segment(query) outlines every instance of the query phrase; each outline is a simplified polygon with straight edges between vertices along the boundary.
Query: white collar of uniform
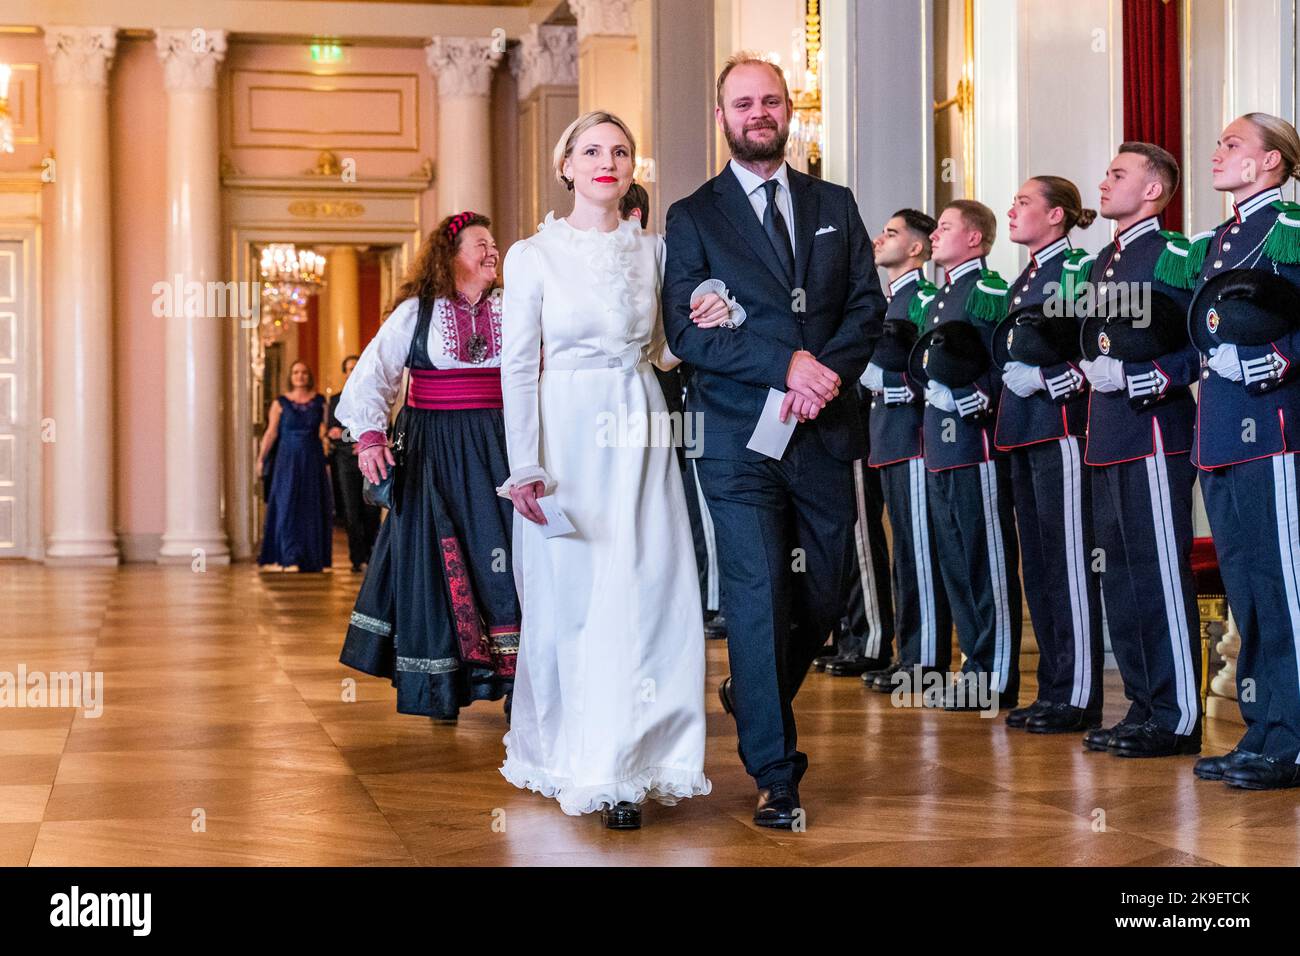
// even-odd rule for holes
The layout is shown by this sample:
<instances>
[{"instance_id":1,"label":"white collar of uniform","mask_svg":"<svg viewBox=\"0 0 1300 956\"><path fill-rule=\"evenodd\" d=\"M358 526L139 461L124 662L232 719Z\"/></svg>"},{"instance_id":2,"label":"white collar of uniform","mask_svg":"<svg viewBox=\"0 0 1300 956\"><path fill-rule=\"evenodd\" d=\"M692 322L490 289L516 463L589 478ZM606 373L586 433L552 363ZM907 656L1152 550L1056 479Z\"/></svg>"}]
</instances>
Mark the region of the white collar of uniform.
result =
<instances>
[{"instance_id":1,"label":"white collar of uniform","mask_svg":"<svg viewBox=\"0 0 1300 956\"><path fill-rule=\"evenodd\" d=\"M1031 254L1031 263L1034 268L1038 268L1059 254L1070 248L1068 238L1063 236Z\"/></svg>"},{"instance_id":2,"label":"white collar of uniform","mask_svg":"<svg viewBox=\"0 0 1300 956\"><path fill-rule=\"evenodd\" d=\"M1117 233L1114 240L1117 249L1122 250L1136 239L1143 235L1160 229L1161 224L1158 216L1151 216Z\"/></svg>"},{"instance_id":3,"label":"white collar of uniform","mask_svg":"<svg viewBox=\"0 0 1300 956\"><path fill-rule=\"evenodd\" d=\"M889 289L889 295L892 298L902 289L909 284L917 281L922 275L920 268L914 268L896 279L890 282Z\"/></svg>"},{"instance_id":4,"label":"white collar of uniform","mask_svg":"<svg viewBox=\"0 0 1300 956\"><path fill-rule=\"evenodd\" d=\"M747 196L751 195L762 186L765 180L756 174L745 168L732 159L728 165L740 183L742 189ZM789 196L788 165L784 161L777 170L770 178L777 181Z\"/></svg>"},{"instance_id":5,"label":"white collar of uniform","mask_svg":"<svg viewBox=\"0 0 1300 956\"><path fill-rule=\"evenodd\" d=\"M1240 204L1234 203L1234 210L1238 221L1244 222L1250 215L1273 202L1282 199L1282 192L1280 187L1273 187L1250 197Z\"/></svg>"},{"instance_id":6,"label":"white collar of uniform","mask_svg":"<svg viewBox=\"0 0 1300 956\"><path fill-rule=\"evenodd\" d=\"M954 267L950 270L945 270L945 282L949 284L956 281L963 276L973 271L984 268L985 259L981 256L977 256L962 263Z\"/></svg>"}]
</instances>

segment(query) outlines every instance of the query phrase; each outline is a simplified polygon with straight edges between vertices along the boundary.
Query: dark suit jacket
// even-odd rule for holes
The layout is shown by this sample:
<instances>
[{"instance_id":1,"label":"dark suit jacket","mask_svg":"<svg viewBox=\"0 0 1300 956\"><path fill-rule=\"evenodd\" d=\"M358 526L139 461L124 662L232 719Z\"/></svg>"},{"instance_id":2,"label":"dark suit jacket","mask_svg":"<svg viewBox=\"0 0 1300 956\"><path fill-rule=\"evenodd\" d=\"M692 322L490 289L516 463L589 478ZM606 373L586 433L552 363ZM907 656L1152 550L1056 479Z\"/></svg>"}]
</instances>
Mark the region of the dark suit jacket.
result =
<instances>
[{"instance_id":1,"label":"dark suit jacket","mask_svg":"<svg viewBox=\"0 0 1300 956\"><path fill-rule=\"evenodd\" d=\"M765 457L745 447L760 416L770 386L785 392L788 367L794 352L805 349L841 377L841 394L801 429L814 430L832 456L848 462L866 455L866 437L853 386L865 368L880 332L886 307L870 242L851 190L788 170L794 220L795 284L791 287L764 229L730 166L691 195L673 204L667 213L667 256L662 297L665 332L673 353L694 367L686 411L702 413L703 457L757 462ZM746 321L737 329L700 329L690 321L690 295L700 282L719 278L747 312Z\"/></svg>"}]
</instances>

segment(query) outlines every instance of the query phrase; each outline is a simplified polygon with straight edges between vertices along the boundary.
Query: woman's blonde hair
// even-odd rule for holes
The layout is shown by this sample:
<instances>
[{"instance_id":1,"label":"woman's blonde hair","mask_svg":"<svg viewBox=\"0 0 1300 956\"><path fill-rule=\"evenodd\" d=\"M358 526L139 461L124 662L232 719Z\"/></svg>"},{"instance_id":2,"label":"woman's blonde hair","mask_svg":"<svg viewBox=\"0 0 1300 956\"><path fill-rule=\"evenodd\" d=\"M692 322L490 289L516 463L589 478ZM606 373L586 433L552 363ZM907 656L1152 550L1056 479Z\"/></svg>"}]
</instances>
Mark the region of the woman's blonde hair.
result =
<instances>
[{"instance_id":1,"label":"woman's blonde hair","mask_svg":"<svg viewBox=\"0 0 1300 956\"><path fill-rule=\"evenodd\" d=\"M1300 179L1300 138L1295 127L1289 122L1277 116L1261 112L1251 112L1240 117L1251 123L1259 133L1265 150L1270 151L1277 150L1281 157L1280 171L1284 174L1282 180L1283 184L1290 178Z\"/></svg>"},{"instance_id":2,"label":"woman's blonde hair","mask_svg":"<svg viewBox=\"0 0 1300 956\"><path fill-rule=\"evenodd\" d=\"M636 141L630 129L622 119L611 113L604 111L590 111L576 118L564 131L557 142L553 154L553 165L556 179L569 190L573 190L573 182L563 175L564 162L570 157L579 136L590 128L607 123L617 126L626 137L631 150L631 158L634 165L636 158Z\"/></svg>"}]
</instances>

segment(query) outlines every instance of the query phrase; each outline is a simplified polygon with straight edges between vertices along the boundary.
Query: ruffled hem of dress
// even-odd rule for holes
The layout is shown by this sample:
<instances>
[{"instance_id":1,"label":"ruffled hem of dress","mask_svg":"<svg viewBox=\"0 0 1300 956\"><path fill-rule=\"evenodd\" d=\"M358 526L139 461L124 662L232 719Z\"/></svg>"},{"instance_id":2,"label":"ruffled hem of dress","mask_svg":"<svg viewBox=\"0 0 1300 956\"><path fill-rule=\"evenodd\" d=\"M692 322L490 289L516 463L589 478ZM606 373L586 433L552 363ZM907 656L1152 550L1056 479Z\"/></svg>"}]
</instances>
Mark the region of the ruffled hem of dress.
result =
<instances>
[{"instance_id":1,"label":"ruffled hem of dress","mask_svg":"<svg viewBox=\"0 0 1300 956\"><path fill-rule=\"evenodd\" d=\"M698 772L669 767L648 767L622 780L576 788L565 778L555 776L542 769L522 764L508 755L499 771L514 786L556 799L564 813L576 816L596 812L604 806L611 806L620 802L642 803L650 799L667 806L675 805L679 800L711 793L712 785L702 771Z\"/></svg>"}]
</instances>

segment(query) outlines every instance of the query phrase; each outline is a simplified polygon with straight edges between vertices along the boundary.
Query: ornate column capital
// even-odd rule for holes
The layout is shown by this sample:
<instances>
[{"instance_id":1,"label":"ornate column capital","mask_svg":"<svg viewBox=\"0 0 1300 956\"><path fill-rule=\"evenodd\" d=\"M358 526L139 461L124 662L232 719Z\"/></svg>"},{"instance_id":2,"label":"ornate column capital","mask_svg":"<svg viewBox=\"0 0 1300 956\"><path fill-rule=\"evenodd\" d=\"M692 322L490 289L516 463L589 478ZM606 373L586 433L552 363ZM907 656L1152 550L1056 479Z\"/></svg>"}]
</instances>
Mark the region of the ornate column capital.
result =
<instances>
[{"instance_id":1,"label":"ornate column capital","mask_svg":"<svg viewBox=\"0 0 1300 956\"><path fill-rule=\"evenodd\" d=\"M489 96L493 72L504 53L493 40L474 37L434 37L425 48L428 66L437 78L439 96Z\"/></svg>"},{"instance_id":2,"label":"ornate column capital","mask_svg":"<svg viewBox=\"0 0 1300 956\"><path fill-rule=\"evenodd\" d=\"M570 7L577 19L577 38L579 42L587 36L598 35L629 36L636 33L633 21L633 0L569 0Z\"/></svg>"},{"instance_id":3,"label":"ornate column capital","mask_svg":"<svg viewBox=\"0 0 1300 956\"><path fill-rule=\"evenodd\" d=\"M217 69L226 54L226 31L200 28L158 28L155 39L156 48L164 67L164 87L169 92L207 90L216 88Z\"/></svg>"},{"instance_id":4,"label":"ornate column capital","mask_svg":"<svg viewBox=\"0 0 1300 956\"><path fill-rule=\"evenodd\" d=\"M106 88L108 72L115 52L116 40L116 27L44 26L45 44L53 64L54 85L67 87Z\"/></svg>"},{"instance_id":5,"label":"ornate column capital","mask_svg":"<svg viewBox=\"0 0 1300 956\"><path fill-rule=\"evenodd\" d=\"M576 86L578 82L577 45L577 32L575 27L533 24L513 52L510 65L518 83L518 99L523 100L539 85L559 85Z\"/></svg>"}]
</instances>

